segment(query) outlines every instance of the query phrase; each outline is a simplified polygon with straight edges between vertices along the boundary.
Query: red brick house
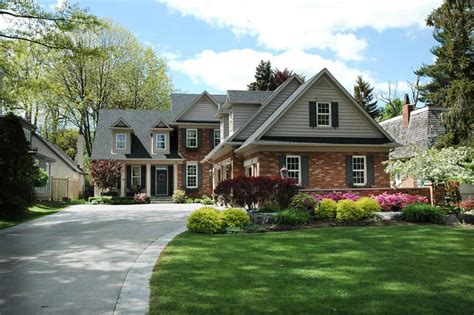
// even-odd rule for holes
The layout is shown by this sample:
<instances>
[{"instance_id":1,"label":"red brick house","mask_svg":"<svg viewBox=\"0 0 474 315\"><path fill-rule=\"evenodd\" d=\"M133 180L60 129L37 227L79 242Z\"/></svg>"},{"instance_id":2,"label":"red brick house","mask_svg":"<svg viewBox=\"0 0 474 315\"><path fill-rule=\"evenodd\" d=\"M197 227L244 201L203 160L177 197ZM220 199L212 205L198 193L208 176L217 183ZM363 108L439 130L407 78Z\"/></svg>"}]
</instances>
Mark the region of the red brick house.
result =
<instances>
[{"instance_id":1,"label":"red brick house","mask_svg":"<svg viewBox=\"0 0 474 315\"><path fill-rule=\"evenodd\" d=\"M171 94L171 110L165 112L137 110L101 110L92 156L92 160L113 159L123 162L122 179L119 189L122 196L139 189L152 196L171 195L174 190L181 189L194 196L209 195L219 181L244 175L251 176L278 175L285 166L288 170L288 176L296 178L301 186L309 188L328 189L359 187L385 188L390 186L389 176L383 171L382 162L388 159L389 151L397 145L389 135L362 109L326 68L304 83L295 75L291 77L275 91L241 91L229 90L226 95L196 94Z\"/></svg>"}]
</instances>

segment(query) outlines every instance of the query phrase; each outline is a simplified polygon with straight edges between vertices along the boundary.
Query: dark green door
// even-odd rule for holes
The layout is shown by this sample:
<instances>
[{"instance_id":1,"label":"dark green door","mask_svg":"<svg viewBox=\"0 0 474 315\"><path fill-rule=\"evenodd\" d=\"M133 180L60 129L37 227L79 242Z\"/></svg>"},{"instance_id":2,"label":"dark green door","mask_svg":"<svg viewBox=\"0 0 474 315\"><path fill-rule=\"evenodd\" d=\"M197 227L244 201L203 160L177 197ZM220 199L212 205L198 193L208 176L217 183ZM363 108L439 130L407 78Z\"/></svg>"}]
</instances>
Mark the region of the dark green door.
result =
<instances>
[{"instance_id":1,"label":"dark green door","mask_svg":"<svg viewBox=\"0 0 474 315\"><path fill-rule=\"evenodd\" d=\"M157 166L156 171L156 195L168 195L168 169L166 168L158 168Z\"/></svg>"}]
</instances>

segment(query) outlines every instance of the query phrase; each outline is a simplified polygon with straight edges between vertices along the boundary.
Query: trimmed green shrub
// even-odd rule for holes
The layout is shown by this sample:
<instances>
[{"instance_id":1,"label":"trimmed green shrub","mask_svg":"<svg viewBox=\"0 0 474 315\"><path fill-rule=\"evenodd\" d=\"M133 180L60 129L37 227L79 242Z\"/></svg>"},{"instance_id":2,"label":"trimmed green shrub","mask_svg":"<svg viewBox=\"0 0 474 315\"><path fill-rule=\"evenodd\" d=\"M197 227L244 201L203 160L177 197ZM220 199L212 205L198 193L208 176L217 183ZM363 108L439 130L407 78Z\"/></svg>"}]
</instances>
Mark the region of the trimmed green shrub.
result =
<instances>
[{"instance_id":1,"label":"trimmed green shrub","mask_svg":"<svg viewBox=\"0 0 474 315\"><path fill-rule=\"evenodd\" d=\"M124 205L137 204L138 202L131 197L110 197L111 199L106 200L103 202L104 204L117 205ZM102 198L104 198L103 196Z\"/></svg>"},{"instance_id":2,"label":"trimmed green shrub","mask_svg":"<svg viewBox=\"0 0 474 315\"><path fill-rule=\"evenodd\" d=\"M278 225L293 225L304 224L309 222L311 217L309 213L306 211L298 209L291 209L291 208L279 212L276 216L275 219L275 223Z\"/></svg>"},{"instance_id":3,"label":"trimmed green shrub","mask_svg":"<svg viewBox=\"0 0 474 315\"><path fill-rule=\"evenodd\" d=\"M203 196L203 198L201 200L201 204L206 205L213 205L214 203L213 199L209 197L205 196Z\"/></svg>"},{"instance_id":4,"label":"trimmed green shrub","mask_svg":"<svg viewBox=\"0 0 474 315\"><path fill-rule=\"evenodd\" d=\"M332 219L336 218L337 210L337 202L331 199L324 198L317 205L315 209L315 213L318 217L326 219Z\"/></svg>"},{"instance_id":5,"label":"trimmed green shrub","mask_svg":"<svg viewBox=\"0 0 474 315\"><path fill-rule=\"evenodd\" d=\"M290 208L300 209L303 210L307 210L313 212L316 204L317 202L315 198L313 196L306 193L301 192L297 194L291 199L290 206Z\"/></svg>"},{"instance_id":6,"label":"trimmed green shrub","mask_svg":"<svg viewBox=\"0 0 474 315\"><path fill-rule=\"evenodd\" d=\"M372 213L381 211L381 207L377 201L369 197L364 197L356 201L357 206L361 208L362 212L364 213L366 217L370 216Z\"/></svg>"},{"instance_id":7,"label":"trimmed green shrub","mask_svg":"<svg viewBox=\"0 0 474 315\"><path fill-rule=\"evenodd\" d=\"M112 200L112 196L101 196L99 197L89 197L88 201L92 204L108 204Z\"/></svg>"},{"instance_id":8,"label":"trimmed green shrub","mask_svg":"<svg viewBox=\"0 0 474 315\"><path fill-rule=\"evenodd\" d=\"M441 223L443 220L443 216L445 213L442 208L437 207L422 203L417 203L413 204L410 204L403 208L401 218L406 221L410 222L419 223Z\"/></svg>"},{"instance_id":9,"label":"trimmed green shrub","mask_svg":"<svg viewBox=\"0 0 474 315\"><path fill-rule=\"evenodd\" d=\"M173 194L172 199L174 203L185 203L186 201L186 199L185 192L181 190L175 190Z\"/></svg>"},{"instance_id":10,"label":"trimmed green shrub","mask_svg":"<svg viewBox=\"0 0 474 315\"><path fill-rule=\"evenodd\" d=\"M194 199L192 198L186 198L185 201L186 204L190 204L194 203Z\"/></svg>"},{"instance_id":11,"label":"trimmed green shrub","mask_svg":"<svg viewBox=\"0 0 474 315\"><path fill-rule=\"evenodd\" d=\"M221 231L223 227L221 215L215 208L209 207L203 207L193 212L192 212L188 219L187 228L191 231L196 233L213 234L217 233Z\"/></svg>"},{"instance_id":12,"label":"trimmed green shrub","mask_svg":"<svg viewBox=\"0 0 474 315\"><path fill-rule=\"evenodd\" d=\"M235 208L231 208L225 210L221 212L222 223L224 227L232 228L239 227L239 228L243 228L250 223L250 219L248 213L244 210Z\"/></svg>"},{"instance_id":13,"label":"trimmed green shrub","mask_svg":"<svg viewBox=\"0 0 474 315\"><path fill-rule=\"evenodd\" d=\"M358 206L356 202L352 200L346 199L347 200L342 200L337 203L337 210L336 219L340 221L356 221L361 219L364 218L365 214L362 209Z\"/></svg>"}]
</instances>

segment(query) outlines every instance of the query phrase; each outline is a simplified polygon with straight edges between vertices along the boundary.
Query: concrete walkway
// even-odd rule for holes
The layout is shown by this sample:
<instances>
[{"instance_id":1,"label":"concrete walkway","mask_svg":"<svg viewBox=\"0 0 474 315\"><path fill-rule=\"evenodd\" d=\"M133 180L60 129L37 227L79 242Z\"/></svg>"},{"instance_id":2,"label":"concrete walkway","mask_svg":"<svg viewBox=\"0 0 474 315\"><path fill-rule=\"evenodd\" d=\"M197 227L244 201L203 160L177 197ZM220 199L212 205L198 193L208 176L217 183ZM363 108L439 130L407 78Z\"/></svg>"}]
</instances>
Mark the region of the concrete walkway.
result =
<instances>
[{"instance_id":1,"label":"concrete walkway","mask_svg":"<svg viewBox=\"0 0 474 315\"><path fill-rule=\"evenodd\" d=\"M187 216L200 205L171 205L95 206L87 205L73 206L57 214L52 215L8 229L0 231L0 314L36 314L40 313L57 314L113 314L115 309L118 313L144 313L147 309L148 285L150 274L159 252L172 237L184 228ZM146 285L145 291L141 283Z\"/></svg>"}]
</instances>

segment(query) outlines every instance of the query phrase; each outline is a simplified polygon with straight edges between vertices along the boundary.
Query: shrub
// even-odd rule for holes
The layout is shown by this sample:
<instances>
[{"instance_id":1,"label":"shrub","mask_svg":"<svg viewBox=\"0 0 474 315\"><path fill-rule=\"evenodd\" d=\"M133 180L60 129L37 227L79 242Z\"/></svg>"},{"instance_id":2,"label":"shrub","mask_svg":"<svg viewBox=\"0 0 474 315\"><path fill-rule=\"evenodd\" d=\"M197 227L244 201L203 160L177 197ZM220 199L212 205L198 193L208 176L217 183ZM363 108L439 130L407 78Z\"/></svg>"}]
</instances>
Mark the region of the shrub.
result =
<instances>
[{"instance_id":1,"label":"shrub","mask_svg":"<svg viewBox=\"0 0 474 315\"><path fill-rule=\"evenodd\" d=\"M401 219L409 222L422 223L441 223L443 220L444 211L441 208L422 203L416 203L407 205L402 211Z\"/></svg>"},{"instance_id":2,"label":"shrub","mask_svg":"<svg viewBox=\"0 0 474 315\"><path fill-rule=\"evenodd\" d=\"M313 212L316 204L316 199L312 196L306 193L301 192L297 194L291 199L290 207L303 210L307 210Z\"/></svg>"},{"instance_id":3,"label":"shrub","mask_svg":"<svg viewBox=\"0 0 474 315\"><path fill-rule=\"evenodd\" d=\"M125 205L136 204L137 202L131 197L120 197L116 198L110 197L110 199L107 199L102 202L106 204L117 205ZM102 198L104 198L103 196Z\"/></svg>"},{"instance_id":4,"label":"shrub","mask_svg":"<svg viewBox=\"0 0 474 315\"><path fill-rule=\"evenodd\" d=\"M391 194L385 192L385 193L372 197L372 198L378 202L380 206L382 211L399 211L409 204L416 203L428 203L428 199L424 196L412 195L403 193L399 193Z\"/></svg>"},{"instance_id":5,"label":"shrub","mask_svg":"<svg viewBox=\"0 0 474 315\"><path fill-rule=\"evenodd\" d=\"M317 194L316 193L315 198L317 201L321 201L323 199L329 199L333 200L337 202L338 201L347 199L355 201L359 199L360 197L357 195L350 192L346 192L348 193L335 193L321 194Z\"/></svg>"},{"instance_id":6,"label":"shrub","mask_svg":"<svg viewBox=\"0 0 474 315\"><path fill-rule=\"evenodd\" d=\"M221 215L215 208L209 207L203 207L193 212L192 212L188 219L187 228L191 231L197 233L212 234L217 233L221 231L223 226L222 223Z\"/></svg>"},{"instance_id":7,"label":"shrub","mask_svg":"<svg viewBox=\"0 0 474 315\"><path fill-rule=\"evenodd\" d=\"M355 201L347 199L348 200L342 200L337 203L337 212L336 216L337 220L344 221L356 221L361 219L364 218L365 214Z\"/></svg>"},{"instance_id":8,"label":"shrub","mask_svg":"<svg viewBox=\"0 0 474 315\"><path fill-rule=\"evenodd\" d=\"M201 204L206 205L213 205L214 203L213 199L209 197L205 196L203 196L203 198L201 200Z\"/></svg>"},{"instance_id":9,"label":"shrub","mask_svg":"<svg viewBox=\"0 0 474 315\"><path fill-rule=\"evenodd\" d=\"M377 201L369 197L364 197L356 201L357 206L360 207L360 208L367 218L370 215L375 212L380 212L381 208Z\"/></svg>"},{"instance_id":10,"label":"shrub","mask_svg":"<svg viewBox=\"0 0 474 315\"><path fill-rule=\"evenodd\" d=\"M145 194L147 193L137 193L136 195L135 193L134 199L135 203L142 204L149 204L150 202L150 198Z\"/></svg>"},{"instance_id":11,"label":"shrub","mask_svg":"<svg viewBox=\"0 0 474 315\"><path fill-rule=\"evenodd\" d=\"M202 199L200 198L194 198L193 201L193 203L201 203L202 201Z\"/></svg>"},{"instance_id":12,"label":"shrub","mask_svg":"<svg viewBox=\"0 0 474 315\"><path fill-rule=\"evenodd\" d=\"M117 186L120 181L121 175L122 164L115 160L98 160L90 162L90 173L93 181L95 185L102 189L110 189Z\"/></svg>"},{"instance_id":13,"label":"shrub","mask_svg":"<svg viewBox=\"0 0 474 315\"><path fill-rule=\"evenodd\" d=\"M291 225L304 224L309 222L310 220L310 215L307 211L303 211L298 209L291 209L291 208L279 212L276 216L275 219L275 223L278 225Z\"/></svg>"},{"instance_id":14,"label":"shrub","mask_svg":"<svg viewBox=\"0 0 474 315\"><path fill-rule=\"evenodd\" d=\"M258 212L263 213L274 213L279 211L279 207L275 205L271 204L264 204L260 206L259 205Z\"/></svg>"},{"instance_id":15,"label":"shrub","mask_svg":"<svg viewBox=\"0 0 474 315\"><path fill-rule=\"evenodd\" d=\"M194 199L192 198L185 198L185 202L186 204L190 204L194 203Z\"/></svg>"},{"instance_id":16,"label":"shrub","mask_svg":"<svg viewBox=\"0 0 474 315\"><path fill-rule=\"evenodd\" d=\"M459 207L465 211L469 211L474 210L474 199L472 200L467 200L460 203L459 202Z\"/></svg>"},{"instance_id":17,"label":"shrub","mask_svg":"<svg viewBox=\"0 0 474 315\"><path fill-rule=\"evenodd\" d=\"M317 205L315 209L315 212L318 217L323 218L331 219L336 218L337 210L337 202L331 199L324 198Z\"/></svg>"},{"instance_id":18,"label":"shrub","mask_svg":"<svg viewBox=\"0 0 474 315\"><path fill-rule=\"evenodd\" d=\"M250 223L250 219L248 213L244 210L235 208L232 208L221 211L222 223L224 227L233 228L237 227L239 228L243 228Z\"/></svg>"},{"instance_id":19,"label":"shrub","mask_svg":"<svg viewBox=\"0 0 474 315\"><path fill-rule=\"evenodd\" d=\"M182 190L175 190L173 194L172 199L174 203L185 203L186 199L185 192Z\"/></svg>"},{"instance_id":20,"label":"shrub","mask_svg":"<svg viewBox=\"0 0 474 315\"><path fill-rule=\"evenodd\" d=\"M109 204L112 199L112 197L110 196L102 196L98 197L89 197L88 201L92 204Z\"/></svg>"}]
</instances>

